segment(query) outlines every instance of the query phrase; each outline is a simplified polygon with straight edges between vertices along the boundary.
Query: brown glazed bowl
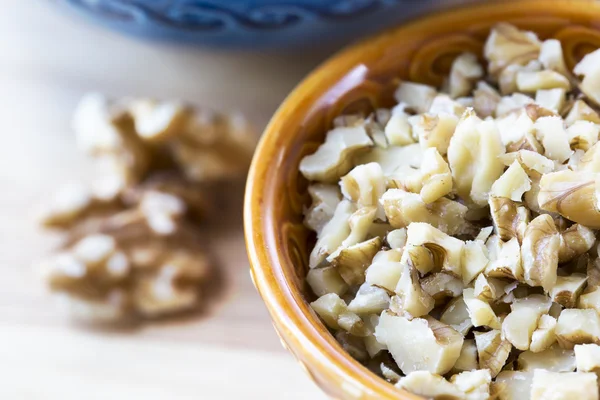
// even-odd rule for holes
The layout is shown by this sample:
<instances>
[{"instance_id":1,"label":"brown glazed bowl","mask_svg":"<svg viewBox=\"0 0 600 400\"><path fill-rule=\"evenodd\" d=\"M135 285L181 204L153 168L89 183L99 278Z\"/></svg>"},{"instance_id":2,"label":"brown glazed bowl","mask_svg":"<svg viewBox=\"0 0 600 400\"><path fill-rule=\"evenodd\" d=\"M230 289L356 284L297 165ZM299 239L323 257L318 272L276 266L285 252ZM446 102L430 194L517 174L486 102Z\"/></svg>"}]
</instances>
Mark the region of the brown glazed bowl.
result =
<instances>
[{"instance_id":1,"label":"brown glazed bowl","mask_svg":"<svg viewBox=\"0 0 600 400\"><path fill-rule=\"evenodd\" d=\"M571 69L585 53L600 47L600 3L586 0L522 0L492 2L444 12L420 19L357 44L337 54L318 68L289 95L270 122L256 151L247 184L245 203L245 232L253 280L267 306L283 344L298 360L315 382L333 399L416 399L420 397L397 389L372 373L344 352L307 303L315 298L303 280L307 271L309 249L314 243L314 236L302 223L302 210L308 205L307 182L297 171L302 157L315 151L332 125L333 118L339 114L390 106L393 102L392 94L399 79L439 85L447 73L454 57L465 50L481 55L484 41L491 27L497 22L506 21L535 32L543 39L556 38L562 42L567 64Z\"/></svg>"}]
</instances>

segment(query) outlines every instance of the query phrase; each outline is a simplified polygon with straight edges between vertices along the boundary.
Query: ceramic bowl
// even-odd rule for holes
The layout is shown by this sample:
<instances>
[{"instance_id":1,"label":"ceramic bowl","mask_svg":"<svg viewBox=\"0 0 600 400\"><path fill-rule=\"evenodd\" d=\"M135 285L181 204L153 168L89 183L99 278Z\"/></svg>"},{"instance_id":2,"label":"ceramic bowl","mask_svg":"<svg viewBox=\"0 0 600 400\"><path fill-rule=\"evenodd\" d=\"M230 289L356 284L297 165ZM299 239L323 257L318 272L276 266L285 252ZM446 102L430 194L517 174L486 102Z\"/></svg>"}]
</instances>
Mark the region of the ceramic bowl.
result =
<instances>
[{"instance_id":1,"label":"ceramic bowl","mask_svg":"<svg viewBox=\"0 0 600 400\"><path fill-rule=\"evenodd\" d=\"M256 287L265 301L284 346L295 356L315 382L332 398L347 399L414 399L419 398L397 389L372 373L345 353L307 303L314 298L304 281L307 270L309 250L314 243L314 236L302 225L302 211L309 203L306 180L298 173L299 162L303 156L313 152L323 140L325 132L332 127L333 118L342 113L393 105L392 94L399 78L437 85L447 73L454 57L465 50L481 54L484 41L491 27L497 22L505 21L536 32L543 39L554 37L562 42L567 64L571 69L585 53L600 47L600 3L583 0L522 0L517 2L493 2L437 14L418 20L362 42L339 53L318 68L289 95L270 122L257 149L247 183L245 205L245 224L247 247L252 267L251 271Z\"/></svg>"},{"instance_id":2,"label":"ceramic bowl","mask_svg":"<svg viewBox=\"0 0 600 400\"><path fill-rule=\"evenodd\" d=\"M379 30L424 12L436 10L445 5L474 0L259 0L53 0L69 9L113 29L139 36L220 47L285 47L304 44L312 46L325 43L337 43Z\"/></svg>"}]
</instances>

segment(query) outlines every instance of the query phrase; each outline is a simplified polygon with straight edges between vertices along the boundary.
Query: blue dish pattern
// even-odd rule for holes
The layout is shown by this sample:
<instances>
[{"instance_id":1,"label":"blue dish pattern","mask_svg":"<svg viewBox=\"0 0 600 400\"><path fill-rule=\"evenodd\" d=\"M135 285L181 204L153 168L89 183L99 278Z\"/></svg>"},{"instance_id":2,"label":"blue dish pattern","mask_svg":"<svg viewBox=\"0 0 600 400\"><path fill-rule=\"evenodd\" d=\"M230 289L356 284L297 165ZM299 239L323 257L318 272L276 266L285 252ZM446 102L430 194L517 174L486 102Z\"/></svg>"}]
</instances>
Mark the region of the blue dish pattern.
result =
<instances>
[{"instance_id":1,"label":"blue dish pattern","mask_svg":"<svg viewBox=\"0 0 600 400\"><path fill-rule=\"evenodd\" d=\"M351 38L377 30L445 2L444 0L58 0L61 4L116 29L139 35L163 39L222 46L272 46L330 41Z\"/></svg>"}]
</instances>

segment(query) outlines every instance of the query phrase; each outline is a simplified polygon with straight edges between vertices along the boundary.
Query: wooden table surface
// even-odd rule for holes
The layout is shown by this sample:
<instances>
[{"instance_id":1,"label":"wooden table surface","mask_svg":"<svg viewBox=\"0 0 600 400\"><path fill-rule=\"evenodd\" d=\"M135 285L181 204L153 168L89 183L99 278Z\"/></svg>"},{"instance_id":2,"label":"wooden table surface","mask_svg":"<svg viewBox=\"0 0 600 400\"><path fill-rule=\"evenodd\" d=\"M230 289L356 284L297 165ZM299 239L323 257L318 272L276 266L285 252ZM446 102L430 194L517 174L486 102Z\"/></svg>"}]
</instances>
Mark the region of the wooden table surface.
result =
<instances>
[{"instance_id":1,"label":"wooden table surface","mask_svg":"<svg viewBox=\"0 0 600 400\"><path fill-rule=\"evenodd\" d=\"M86 159L77 152L69 126L72 109L83 93L94 89L112 95L141 95L184 99L220 110L236 109L245 113L261 128L287 93L325 55L300 52L287 54L218 53L170 45L144 42L119 35L58 12L49 1L2 0L0 21L0 287L0 399L320 399L324 397L281 346L274 332L265 308L250 281L242 231L241 208L243 186L237 184L226 207L229 217L222 223L211 222L211 247L224 273L223 288L206 313L189 319L146 325L136 329L102 332L73 325L57 310L31 266L57 244L57 238L38 230L32 218L34 207L58 185L87 178L90 172Z\"/></svg>"}]
</instances>

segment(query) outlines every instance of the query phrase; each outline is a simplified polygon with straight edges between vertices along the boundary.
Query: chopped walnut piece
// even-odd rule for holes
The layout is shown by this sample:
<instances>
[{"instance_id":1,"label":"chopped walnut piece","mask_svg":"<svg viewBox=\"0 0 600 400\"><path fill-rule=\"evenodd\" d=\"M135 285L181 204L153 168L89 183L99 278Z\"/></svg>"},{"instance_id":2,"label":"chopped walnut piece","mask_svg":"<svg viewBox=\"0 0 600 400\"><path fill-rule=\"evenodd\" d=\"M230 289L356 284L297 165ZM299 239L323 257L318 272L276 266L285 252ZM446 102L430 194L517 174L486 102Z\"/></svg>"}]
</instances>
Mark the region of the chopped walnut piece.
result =
<instances>
[{"instance_id":1,"label":"chopped walnut piece","mask_svg":"<svg viewBox=\"0 0 600 400\"><path fill-rule=\"evenodd\" d=\"M347 290L348 286L342 278L336 268L332 266L328 266L326 267L310 269L306 277L307 281L314 293L318 296L322 296L329 293L334 293L341 297Z\"/></svg>"},{"instance_id":2,"label":"chopped walnut piece","mask_svg":"<svg viewBox=\"0 0 600 400\"><path fill-rule=\"evenodd\" d=\"M459 119L456 115L446 113L432 114L429 113L418 116L414 116L409 119L412 124L412 129L414 136L418 138L420 144L423 149L434 147L438 150L440 154L445 155L448 150L449 144L454 133Z\"/></svg>"},{"instance_id":3,"label":"chopped walnut piece","mask_svg":"<svg viewBox=\"0 0 600 400\"><path fill-rule=\"evenodd\" d=\"M509 341L503 339L500 330L494 329L487 332L475 332L475 340L477 348L479 361L479 368L484 369L489 369L492 377L496 377L506 362L512 347Z\"/></svg>"},{"instance_id":4,"label":"chopped walnut piece","mask_svg":"<svg viewBox=\"0 0 600 400\"><path fill-rule=\"evenodd\" d=\"M557 319L551 315L545 314L540 317L535 331L533 331L529 351L536 353L546 350L556 342L556 335L555 331L557 323Z\"/></svg>"},{"instance_id":5,"label":"chopped walnut piece","mask_svg":"<svg viewBox=\"0 0 600 400\"><path fill-rule=\"evenodd\" d=\"M539 57L539 61L543 64L544 68L555 71L565 76L569 76L569 72L564 61L562 46L559 40L553 39L549 39L542 42L540 49Z\"/></svg>"},{"instance_id":6,"label":"chopped walnut piece","mask_svg":"<svg viewBox=\"0 0 600 400\"><path fill-rule=\"evenodd\" d=\"M475 241L479 241L483 243L485 243L490 236L493 232L494 228L493 226L490 226L482 228L475 238Z\"/></svg>"},{"instance_id":7,"label":"chopped walnut piece","mask_svg":"<svg viewBox=\"0 0 600 400\"><path fill-rule=\"evenodd\" d=\"M596 287L587 292L580 295L578 301L577 308L582 309L592 309L599 313L600 313L600 288Z\"/></svg>"},{"instance_id":8,"label":"chopped walnut piece","mask_svg":"<svg viewBox=\"0 0 600 400\"><path fill-rule=\"evenodd\" d=\"M486 245L488 251L489 263L485 266L484 274L489 277L502 278L508 278L518 280L523 280L523 267L521 255L521 249L517 238L513 238L506 242L502 241L498 235L493 235L487 240Z\"/></svg>"},{"instance_id":9,"label":"chopped walnut piece","mask_svg":"<svg viewBox=\"0 0 600 400\"><path fill-rule=\"evenodd\" d=\"M358 361L364 361L368 360L368 353L365 347L364 338L356 336L342 330L337 331L334 336L335 338L345 351Z\"/></svg>"},{"instance_id":10,"label":"chopped walnut piece","mask_svg":"<svg viewBox=\"0 0 600 400\"><path fill-rule=\"evenodd\" d=\"M424 275L436 269L436 266L434 262L434 257L432 253L429 249L422 245L416 245L408 244L404 249L401 260L401 263L405 264L409 264L413 266L418 270L421 275Z\"/></svg>"},{"instance_id":11,"label":"chopped walnut piece","mask_svg":"<svg viewBox=\"0 0 600 400\"><path fill-rule=\"evenodd\" d=\"M381 374L389 383L396 384L402 377L401 373L400 373L395 370L396 366L389 363L382 362L380 365L381 373Z\"/></svg>"},{"instance_id":12,"label":"chopped walnut piece","mask_svg":"<svg viewBox=\"0 0 600 400\"><path fill-rule=\"evenodd\" d=\"M465 110L466 106L458 101L449 96L445 94L436 95L431 104L428 113L431 114L448 114L453 115L459 118Z\"/></svg>"},{"instance_id":13,"label":"chopped walnut piece","mask_svg":"<svg viewBox=\"0 0 600 400\"><path fill-rule=\"evenodd\" d=\"M449 168L446 162L435 148L428 148L423 153L420 169L407 174L399 171L388 178L388 186L391 186L415 193L419 193L423 201L428 204L432 203L441 198L449 194L452 190L452 176Z\"/></svg>"},{"instance_id":14,"label":"chopped walnut piece","mask_svg":"<svg viewBox=\"0 0 600 400\"><path fill-rule=\"evenodd\" d=\"M426 223L418 223L416 222L409 225L407 232L407 245L420 246L422 245L429 250L432 254L435 266L443 271L451 274L457 277L461 277L462 267L461 263L464 243L460 240L448 235L432 226Z\"/></svg>"},{"instance_id":15,"label":"chopped walnut piece","mask_svg":"<svg viewBox=\"0 0 600 400\"><path fill-rule=\"evenodd\" d=\"M578 298L585 286L587 278L584 274L574 273L568 276L561 276L557 277L556 284L550 292L550 296L552 297L553 301L561 305L566 308L574 308L577 304Z\"/></svg>"},{"instance_id":16,"label":"chopped walnut piece","mask_svg":"<svg viewBox=\"0 0 600 400\"><path fill-rule=\"evenodd\" d=\"M504 293L503 289L506 283L500 279L494 278L487 278L484 274L480 274L475 281L474 286L474 295L478 298L483 301L490 302L494 301L500 298Z\"/></svg>"},{"instance_id":17,"label":"chopped walnut piece","mask_svg":"<svg viewBox=\"0 0 600 400\"><path fill-rule=\"evenodd\" d=\"M531 295L522 299L516 299L511 305L511 311L502 323L502 329L503 337L519 350L528 350L531 342L532 335L538 324L538 322L542 315L548 313L552 302L548 297L541 295Z\"/></svg>"},{"instance_id":18,"label":"chopped walnut piece","mask_svg":"<svg viewBox=\"0 0 600 400\"><path fill-rule=\"evenodd\" d=\"M391 117L391 111L386 109L378 109L367 117L364 122L367 133L371 138L375 146L381 148L388 148L389 144L388 140L385 134L385 127Z\"/></svg>"},{"instance_id":19,"label":"chopped walnut piece","mask_svg":"<svg viewBox=\"0 0 600 400\"><path fill-rule=\"evenodd\" d=\"M522 257L525 282L532 286L542 286L547 293L553 288L556 283L557 276L558 256L560 244L560 236L553 220L548 214L542 214L531 221L525 231L521 252Z\"/></svg>"},{"instance_id":20,"label":"chopped walnut piece","mask_svg":"<svg viewBox=\"0 0 600 400\"><path fill-rule=\"evenodd\" d=\"M454 186L459 196L465 200L469 200L480 206L486 205L489 192L495 180L502 174L504 167L498 157L505 152L497 128L493 122L480 120L472 110L467 110L459 122L453 135L448 150L448 159L454 182Z\"/></svg>"},{"instance_id":21,"label":"chopped walnut piece","mask_svg":"<svg viewBox=\"0 0 600 400\"><path fill-rule=\"evenodd\" d=\"M404 374L421 370L439 374L443 374L449 371L459 357L463 342L463 336L450 327L428 316L424 318L415 318L410 320L403 316L396 316L385 310L381 315L379 323L376 328L375 335L378 341L386 344L389 350Z\"/></svg>"},{"instance_id":22,"label":"chopped walnut piece","mask_svg":"<svg viewBox=\"0 0 600 400\"><path fill-rule=\"evenodd\" d=\"M565 119L566 126L569 126L581 120L591 122L596 124L600 124L600 117L597 112L593 109L582 99L577 99L574 103Z\"/></svg>"},{"instance_id":23,"label":"chopped walnut piece","mask_svg":"<svg viewBox=\"0 0 600 400\"><path fill-rule=\"evenodd\" d=\"M435 302L434 298L422 287L419 281L419 276L417 270L412 266L408 265L404 265L402 273L395 290L397 297L397 304L402 311L402 314L408 314L411 318L426 315L434 308Z\"/></svg>"},{"instance_id":24,"label":"chopped walnut piece","mask_svg":"<svg viewBox=\"0 0 600 400\"><path fill-rule=\"evenodd\" d=\"M329 293L322 296L310 304L312 308L330 328L334 329L339 328L338 321L339 317L347 311L347 306L343 299L341 299L337 294Z\"/></svg>"},{"instance_id":25,"label":"chopped walnut piece","mask_svg":"<svg viewBox=\"0 0 600 400\"><path fill-rule=\"evenodd\" d=\"M378 342L374 335L375 329L379 322L379 315L375 314L372 314L362 318L369 333L364 339L365 348L370 357L373 358L385 351L387 351L387 347L383 344ZM390 382L392 377L394 381L397 381L397 374L395 365L392 365L394 361L390 359L380 364L382 375Z\"/></svg>"},{"instance_id":26,"label":"chopped walnut piece","mask_svg":"<svg viewBox=\"0 0 600 400\"><path fill-rule=\"evenodd\" d=\"M600 96L598 95L600 87L600 69L598 69L598 63L600 59L600 51L596 50L584 56L582 60L574 67L573 72L579 76L584 76L578 88L591 100L597 104L600 103Z\"/></svg>"},{"instance_id":27,"label":"chopped walnut piece","mask_svg":"<svg viewBox=\"0 0 600 400\"><path fill-rule=\"evenodd\" d=\"M482 118L486 118L494 115L501 98L500 94L492 87L484 81L479 81L474 92L473 103L473 108L478 116Z\"/></svg>"},{"instance_id":28,"label":"chopped walnut piece","mask_svg":"<svg viewBox=\"0 0 600 400\"><path fill-rule=\"evenodd\" d=\"M518 360L519 369L525 371L529 371L533 372L536 369L545 369L549 371L560 372L571 372L575 370L575 355L573 350L566 350L556 345L548 349L541 352L535 353L530 351L526 351L520 354Z\"/></svg>"},{"instance_id":29,"label":"chopped walnut piece","mask_svg":"<svg viewBox=\"0 0 600 400\"><path fill-rule=\"evenodd\" d=\"M438 272L421 279L420 283L424 291L430 295L436 302L436 304L444 304L448 297L453 298L461 295L464 288L462 280L443 272Z\"/></svg>"},{"instance_id":30,"label":"chopped walnut piece","mask_svg":"<svg viewBox=\"0 0 600 400\"><path fill-rule=\"evenodd\" d=\"M395 386L398 388L407 390L414 394L428 398L435 399L457 400L465 398L465 394L454 384L448 381L442 376L426 371L412 371L406 376L400 379Z\"/></svg>"},{"instance_id":31,"label":"chopped walnut piece","mask_svg":"<svg viewBox=\"0 0 600 400\"><path fill-rule=\"evenodd\" d=\"M333 123L334 128L343 127L348 127L361 126L365 124L365 120L364 115L360 114L343 114L334 118Z\"/></svg>"},{"instance_id":32,"label":"chopped walnut piece","mask_svg":"<svg viewBox=\"0 0 600 400\"><path fill-rule=\"evenodd\" d=\"M502 117L495 120L495 122L501 137L502 143L510 149L523 141L526 140L526 136L534 132L534 122L524 109L522 109L516 112L512 112ZM499 156L504 158L504 155Z\"/></svg>"},{"instance_id":33,"label":"chopped walnut piece","mask_svg":"<svg viewBox=\"0 0 600 400\"><path fill-rule=\"evenodd\" d=\"M596 173L600 172L600 143L596 143L587 151L583 155L578 162L573 168L580 172L587 172Z\"/></svg>"},{"instance_id":34,"label":"chopped walnut piece","mask_svg":"<svg viewBox=\"0 0 600 400\"><path fill-rule=\"evenodd\" d=\"M364 337L368 336L370 332L368 330L363 320L356 314L352 312L348 311L341 314L338 319L337 322L340 328L354 336L360 337Z\"/></svg>"},{"instance_id":35,"label":"chopped walnut piece","mask_svg":"<svg viewBox=\"0 0 600 400\"><path fill-rule=\"evenodd\" d=\"M592 373L578 372L554 372L538 369L533 372L533 376L531 390L531 400L562 399L594 400L598 400L598 388L596 375Z\"/></svg>"},{"instance_id":36,"label":"chopped walnut piece","mask_svg":"<svg viewBox=\"0 0 600 400\"><path fill-rule=\"evenodd\" d=\"M473 53L463 53L453 60L448 81L449 92L451 97L455 98L468 95L472 89L474 81L475 81L482 77L484 72L482 66L478 63L477 58Z\"/></svg>"},{"instance_id":37,"label":"chopped walnut piece","mask_svg":"<svg viewBox=\"0 0 600 400\"><path fill-rule=\"evenodd\" d=\"M534 99L524 94L518 93L514 93L508 96L503 96L498 103L495 112L496 117L499 118L507 115L511 113L518 112L522 109L529 105L535 103Z\"/></svg>"},{"instance_id":38,"label":"chopped walnut piece","mask_svg":"<svg viewBox=\"0 0 600 400\"><path fill-rule=\"evenodd\" d=\"M412 128L408 120L409 115L403 112L394 112L385 126L384 131L386 137L389 144L393 146L404 146L415 142L412 132Z\"/></svg>"},{"instance_id":39,"label":"chopped walnut piece","mask_svg":"<svg viewBox=\"0 0 600 400\"><path fill-rule=\"evenodd\" d=\"M342 194L348 199L357 204L358 208L372 206L378 207L376 214L377 219L385 219L385 215L383 210L378 201L385 191L385 185L383 173L381 167L378 163L372 162L373 163L364 164L354 167L350 172L341 178L340 183Z\"/></svg>"},{"instance_id":40,"label":"chopped walnut piece","mask_svg":"<svg viewBox=\"0 0 600 400\"><path fill-rule=\"evenodd\" d=\"M382 250L374 256L371 265L366 269L365 279L367 283L381 287L382 287L391 292L394 291L402 274L404 268L400 260L402 253L397 250Z\"/></svg>"},{"instance_id":41,"label":"chopped walnut piece","mask_svg":"<svg viewBox=\"0 0 600 400\"><path fill-rule=\"evenodd\" d=\"M497 75L502 69L511 64L518 64L523 65L532 60L538 57L541 45L540 41L533 32L522 31L511 25L506 23L499 23L494 26L489 35L485 44L484 50L484 54L489 63L488 66L488 72L493 76Z\"/></svg>"},{"instance_id":42,"label":"chopped walnut piece","mask_svg":"<svg viewBox=\"0 0 600 400\"><path fill-rule=\"evenodd\" d=\"M377 162L381 167L385 176L387 176L402 168L417 168L421 165L422 149L418 143L413 144L399 147L397 146L390 146L385 149L378 147L374 147L364 153L358 154L354 160L354 165L366 164L372 162Z\"/></svg>"},{"instance_id":43,"label":"chopped walnut piece","mask_svg":"<svg viewBox=\"0 0 600 400\"><path fill-rule=\"evenodd\" d=\"M477 348L474 339L465 339L462 347L460 355L455 364L452 371L458 371L458 372L474 370L478 368L477 352Z\"/></svg>"},{"instance_id":44,"label":"chopped walnut piece","mask_svg":"<svg viewBox=\"0 0 600 400\"><path fill-rule=\"evenodd\" d=\"M561 88L551 89L539 90L536 92L535 103L544 109L550 110L556 113L560 112L563 108L565 104L566 98L566 90Z\"/></svg>"},{"instance_id":45,"label":"chopped walnut piece","mask_svg":"<svg viewBox=\"0 0 600 400\"><path fill-rule=\"evenodd\" d=\"M422 186L420 190L420 195L424 202L430 204L451 192L452 188L452 176L448 165L436 149L432 148L426 150L423 154L423 161L421 165L421 170Z\"/></svg>"},{"instance_id":46,"label":"chopped walnut piece","mask_svg":"<svg viewBox=\"0 0 600 400\"><path fill-rule=\"evenodd\" d=\"M593 372L597 374L600 373L600 346L593 344L583 344L581 345L575 345L574 350L576 362L577 372Z\"/></svg>"},{"instance_id":47,"label":"chopped walnut piece","mask_svg":"<svg viewBox=\"0 0 600 400\"><path fill-rule=\"evenodd\" d=\"M508 153L517 152L523 150L529 151L542 154L544 150L542 146L532 133L528 132L518 141L513 143L508 144L506 148Z\"/></svg>"},{"instance_id":48,"label":"chopped walnut piece","mask_svg":"<svg viewBox=\"0 0 600 400\"><path fill-rule=\"evenodd\" d=\"M537 60L533 60L525 65L513 64L509 65L501 71L498 77L498 84L500 91L503 95L508 95L518 91L517 77L520 72L538 72L542 70L542 64Z\"/></svg>"},{"instance_id":49,"label":"chopped walnut piece","mask_svg":"<svg viewBox=\"0 0 600 400\"><path fill-rule=\"evenodd\" d=\"M406 243L407 237L406 232L406 228L401 228L399 229L395 229L391 231L387 234L386 239L388 246L392 249L400 249L404 247Z\"/></svg>"},{"instance_id":50,"label":"chopped walnut piece","mask_svg":"<svg viewBox=\"0 0 600 400\"><path fill-rule=\"evenodd\" d=\"M463 299L467 307L472 324L476 327L485 326L494 329L501 329L501 324L500 320L496 315L491 307L487 302L475 297L474 289L470 288L466 288L463 292Z\"/></svg>"},{"instance_id":51,"label":"chopped walnut piece","mask_svg":"<svg viewBox=\"0 0 600 400\"><path fill-rule=\"evenodd\" d=\"M365 271L371 263L376 253L381 249L382 240L379 236L344 248L327 257L327 261L337 268L339 273L345 282L349 285L357 285L362 284L365 280Z\"/></svg>"},{"instance_id":52,"label":"chopped walnut piece","mask_svg":"<svg viewBox=\"0 0 600 400\"><path fill-rule=\"evenodd\" d=\"M531 103L524 106L525 111L530 118L534 122L543 117L558 117L559 115L551 109L545 108L539 104L535 103Z\"/></svg>"},{"instance_id":53,"label":"chopped walnut piece","mask_svg":"<svg viewBox=\"0 0 600 400\"><path fill-rule=\"evenodd\" d=\"M600 125L589 121L579 120L572 123L567 129L567 133L570 144L572 148L579 149L586 151L588 150L598 142L598 137L600 133Z\"/></svg>"},{"instance_id":54,"label":"chopped walnut piece","mask_svg":"<svg viewBox=\"0 0 600 400\"><path fill-rule=\"evenodd\" d=\"M355 210L355 206L351 202L344 200L338 204L332 217L329 222L325 225L321 231L314 248L311 253L309 262L310 268L316 268L328 255L336 250L348 236L350 233L349 219Z\"/></svg>"},{"instance_id":55,"label":"chopped walnut piece","mask_svg":"<svg viewBox=\"0 0 600 400\"><path fill-rule=\"evenodd\" d=\"M465 336L473 326L466 304L462 296L458 296L451 300L447 305L440 317L440 322L444 323L450 326L458 332Z\"/></svg>"},{"instance_id":56,"label":"chopped walnut piece","mask_svg":"<svg viewBox=\"0 0 600 400\"><path fill-rule=\"evenodd\" d=\"M455 384L464 394L466 400L472 400L485 399L489 398L490 392L491 377L490 370L485 370L467 371L451 376L450 382Z\"/></svg>"},{"instance_id":57,"label":"chopped walnut piece","mask_svg":"<svg viewBox=\"0 0 600 400\"><path fill-rule=\"evenodd\" d=\"M437 92L434 87L422 84L410 82L401 82L396 91L394 96L398 103L402 103L420 113L427 112Z\"/></svg>"},{"instance_id":58,"label":"chopped walnut piece","mask_svg":"<svg viewBox=\"0 0 600 400\"><path fill-rule=\"evenodd\" d=\"M351 127L336 128L328 132L325 142L319 148L316 152L303 158L300 164L300 170L307 179L316 180L323 182L334 182L349 171L352 165L352 156L361 150L366 149L373 145L363 126Z\"/></svg>"},{"instance_id":59,"label":"chopped walnut piece","mask_svg":"<svg viewBox=\"0 0 600 400\"><path fill-rule=\"evenodd\" d=\"M510 152L500 156L500 158L506 166L510 166L514 161L518 161L529 176L536 176L540 174L548 173L553 171L555 167L553 161L536 152L528 150L519 150L514 152Z\"/></svg>"},{"instance_id":60,"label":"chopped walnut piece","mask_svg":"<svg viewBox=\"0 0 600 400\"><path fill-rule=\"evenodd\" d=\"M379 314L384 310L390 308L390 295L386 289L365 283L360 286L354 298L348 305L348 310L360 315Z\"/></svg>"},{"instance_id":61,"label":"chopped walnut piece","mask_svg":"<svg viewBox=\"0 0 600 400\"><path fill-rule=\"evenodd\" d=\"M375 217L376 211L376 207L364 207L357 210L351 214L348 220L348 224L350 229L350 232L347 237L343 240L341 244L330 257L332 258L336 256L335 254L346 248L359 243L365 240L371 231ZM376 239L376 237L371 239Z\"/></svg>"},{"instance_id":62,"label":"chopped walnut piece","mask_svg":"<svg viewBox=\"0 0 600 400\"><path fill-rule=\"evenodd\" d=\"M493 184L491 188L490 195L495 197L508 198L514 201L521 201L523 194L531 189L531 181L519 162L515 160L511 165Z\"/></svg>"},{"instance_id":63,"label":"chopped walnut piece","mask_svg":"<svg viewBox=\"0 0 600 400\"><path fill-rule=\"evenodd\" d=\"M567 160L571 156L572 152L569 145L569 139L566 130L564 129L562 120L558 117L540 117L535 123L536 136L541 142L544 147L545 151L544 155L549 158L557 161L561 163Z\"/></svg>"},{"instance_id":64,"label":"chopped walnut piece","mask_svg":"<svg viewBox=\"0 0 600 400\"><path fill-rule=\"evenodd\" d=\"M580 224L575 224L560 233L559 263L564 263L572 260L590 250L596 241L595 233L590 229Z\"/></svg>"},{"instance_id":65,"label":"chopped walnut piece","mask_svg":"<svg viewBox=\"0 0 600 400\"><path fill-rule=\"evenodd\" d=\"M526 207L508 198L490 196L489 202L490 206L490 211L496 232L502 240L507 241L513 238L517 238L520 243L522 242L527 225L530 221L530 212Z\"/></svg>"},{"instance_id":66,"label":"chopped walnut piece","mask_svg":"<svg viewBox=\"0 0 600 400\"><path fill-rule=\"evenodd\" d=\"M557 72L550 70L545 70L541 71L521 71L517 73L516 79L518 90L525 92L535 92L539 90L545 90L558 88L568 90L570 87L570 81L564 76Z\"/></svg>"},{"instance_id":67,"label":"chopped walnut piece","mask_svg":"<svg viewBox=\"0 0 600 400\"><path fill-rule=\"evenodd\" d=\"M457 202L443 197L427 205L417 193L410 193L400 189L388 189L380 199L389 222L395 228L403 228L414 222L426 222L449 234L455 234L468 230L468 224L465 218L467 207Z\"/></svg>"},{"instance_id":68,"label":"chopped walnut piece","mask_svg":"<svg viewBox=\"0 0 600 400\"><path fill-rule=\"evenodd\" d=\"M572 349L575 344L580 344L593 343L600 344L600 318L594 309L564 309L561 313L558 319L556 330L556 334L558 342L562 348L568 349Z\"/></svg>"},{"instance_id":69,"label":"chopped walnut piece","mask_svg":"<svg viewBox=\"0 0 600 400\"><path fill-rule=\"evenodd\" d=\"M461 273L464 285L469 284L479 274L485 269L489 262L489 254L488 250L484 244L483 240L476 240L474 241L466 241L463 250L461 263L462 265L462 271Z\"/></svg>"},{"instance_id":70,"label":"chopped walnut piece","mask_svg":"<svg viewBox=\"0 0 600 400\"><path fill-rule=\"evenodd\" d=\"M304 224L318 234L334 215L335 210L341 199L341 194L339 189L337 186L325 184L313 184L308 187L308 192L312 199L312 203L305 214Z\"/></svg>"},{"instance_id":71,"label":"chopped walnut piece","mask_svg":"<svg viewBox=\"0 0 600 400\"><path fill-rule=\"evenodd\" d=\"M596 196L597 174L584 171L576 171L564 170L542 175L540 182L540 190L538 196L540 208L546 211L558 213L564 217L593 229L600 229L600 211L598 210Z\"/></svg>"},{"instance_id":72,"label":"chopped walnut piece","mask_svg":"<svg viewBox=\"0 0 600 400\"><path fill-rule=\"evenodd\" d=\"M527 397L531 390L531 385L533 377L533 372L511 371L504 370L499 373L491 386L491 392L500 400L520 400L529 399ZM523 397L524 392L526 395Z\"/></svg>"}]
</instances>

